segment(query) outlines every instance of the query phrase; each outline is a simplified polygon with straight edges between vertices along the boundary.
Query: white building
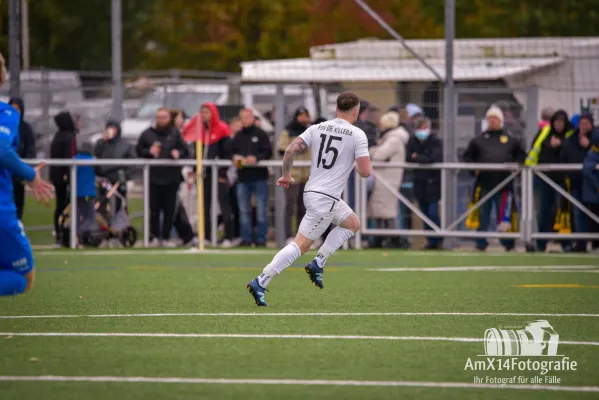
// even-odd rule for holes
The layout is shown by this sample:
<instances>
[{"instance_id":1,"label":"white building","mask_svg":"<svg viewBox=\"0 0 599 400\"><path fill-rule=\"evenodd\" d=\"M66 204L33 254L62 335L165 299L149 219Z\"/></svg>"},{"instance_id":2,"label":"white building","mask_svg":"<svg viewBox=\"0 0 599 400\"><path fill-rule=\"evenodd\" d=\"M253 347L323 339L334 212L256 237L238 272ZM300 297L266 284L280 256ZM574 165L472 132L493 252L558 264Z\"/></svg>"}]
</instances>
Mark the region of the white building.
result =
<instances>
[{"instance_id":1,"label":"white building","mask_svg":"<svg viewBox=\"0 0 599 400\"><path fill-rule=\"evenodd\" d=\"M562 108L571 113L580 111L581 99L595 98L599 96L599 37L586 38L474 39L456 39L454 47L454 77L457 88L489 88L488 93L493 95L493 88L499 88L495 101L502 99L499 92L505 96L506 88L513 89L513 101L517 101L525 110L530 102L522 88L532 85L538 86L538 101L535 105L535 112L546 106ZM327 85L336 84L355 91L383 108L392 104L412 102L423 105L426 91L432 87L439 87L438 78L396 40L363 39L355 42L318 46L310 48L310 58L246 62L241 63L243 83L262 82L279 82L312 83ZM445 64L445 40L408 40L407 44L429 64L444 80ZM438 103L442 103L442 94L437 93ZM478 101L490 102L487 98Z\"/></svg>"}]
</instances>

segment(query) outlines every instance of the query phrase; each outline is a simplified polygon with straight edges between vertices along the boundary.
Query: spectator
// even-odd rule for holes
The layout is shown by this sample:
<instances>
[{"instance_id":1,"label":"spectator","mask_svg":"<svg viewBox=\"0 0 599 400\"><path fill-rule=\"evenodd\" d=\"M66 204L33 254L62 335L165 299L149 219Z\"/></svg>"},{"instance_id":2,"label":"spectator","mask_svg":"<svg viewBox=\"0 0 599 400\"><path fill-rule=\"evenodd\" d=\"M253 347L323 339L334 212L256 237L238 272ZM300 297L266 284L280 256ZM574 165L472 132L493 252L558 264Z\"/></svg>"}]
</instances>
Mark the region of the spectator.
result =
<instances>
[{"instance_id":1,"label":"spectator","mask_svg":"<svg viewBox=\"0 0 599 400\"><path fill-rule=\"evenodd\" d=\"M368 121L373 125L378 128L380 123L381 115L381 109L373 105L370 105L368 109ZM377 138L380 131L377 128Z\"/></svg>"},{"instance_id":2,"label":"spectator","mask_svg":"<svg viewBox=\"0 0 599 400\"><path fill-rule=\"evenodd\" d=\"M552 107L544 107L541 111L541 120L539 121L538 128L539 131L545 127L546 126L550 125L550 121L552 117L555 113L555 109Z\"/></svg>"},{"instance_id":3,"label":"spectator","mask_svg":"<svg viewBox=\"0 0 599 400\"><path fill-rule=\"evenodd\" d=\"M181 180L181 167L160 166L150 168L150 209L151 213L150 228L153 237L152 246L161 245L167 247L175 247L169 239L176 206L178 190ZM170 110L166 108L159 108L156 113L156 122L155 127L150 127L142 133L138 141L137 148L138 155L143 158L173 160L188 158L188 149L180 134L171 124ZM161 230L160 223L160 216L163 212L163 222Z\"/></svg>"},{"instance_id":4,"label":"spectator","mask_svg":"<svg viewBox=\"0 0 599 400\"><path fill-rule=\"evenodd\" d=\"M405 108L401 108L399 112L400 122L400 126L401 126L412 135L413 133L413 126L412 121L408 112Z\"/></svg>"},{"instance_id":5,"label":"spectator","mask_svg":"<svg viewBox=\"0 0 599 400\"><path fill-rule=\"evenodd\" d=\"M398 205L397 197L395 192L399 190L403 176L403 168L391 167L375 167L375 182L373 192L368 202L368 216L375 219L376 229L397 229L397 223ZM394 112L387 112L380 119L380 128L382 135L375 146L370 149L370 156L373 161L405 162L406 158L406 145L409 139L409 135L407 131L399 126L399 115ZM386 186L391 186L392 191Z\"/></svg>"},{"instance_id":6,"label":"spectator","mask_svg":"<svg viewBox=\"0 0 599 400\"><path fill-rule=\"evenodd\" d=\"M599 132L595 131L591 138L591 147L585 157L583 165L583 192L582 196L583 200L592 213L599 217L599 171L596 169L599 164ZM599 240L596 239L592 241L592 246L593 252L599 254ZM592 232L599 234L599 224L592 220Z\"/></svg>"},{"instance_id":7,"label":"spectator","mask_svg":"<svg viewBox=\"0 0 599 400\"><path fill-rule=\"evenodd\" d=\"M413 163L426 164L439 163L443 161L442 147L442 143L438 136L433 132L431 132L431 120L425 117L417 120L415 126L415 135L409 139L406 151L407 161ZM441 198L441 173L439 170L417 169L413 171L414 183L414 195L423 214L433 222L440 226L439 207L438 203ZM430 250L441 249L442 242L442 238L436 237L428 237L425 249ZM425 230L433 230L428 224L424 223Z\"/></svg>"},{"instance_id":8,"label":"spectator","mask_svg":"<svg viewBox=\"0 0 599 400\"><path fill-rule=\"evenodd\" d=\"M51 143L50 154L50 159L72 159L76 152L76 134L78 131L78 121L73 115L65 111L58 114L54 117L58 130ZM54 228L56 236L56 242L55 247L61 247L60 238L60 234L59 219L69 202L68 195L68 186L70 178L70 168L62 166L52 166L49 173L51 183L54 184L56 201L54 215Z\"/></svg>"},{"instance_id":9,"label":"spectator","mask_svg":"<svg viewBox=\"0 0 599 400\"><path fill-rule=\"evenodd\" d=\"M121 128L119 123L115 121L108 121L106 124L103 138L96 143L94 152L96 159L133 159L137 158L133 145L121 137ZM113 185L119 183L118 191L126 198L127 194L127 181L131 178L132 168L115 165L116 166L102 166L96 167L96 172L98 176L107 180ZM120 209L120 199L117 202L117 209Z\"/></svg>"},{"instance_id":10,"label":"spectator","mask_svg":"<svg viewBox=\"0 0 599 400\"><path fill-rule=\"evenodd\" d=\"M20 158L25 159L33 159L36 157L35 136L31 127L24 119L25 107L22 98L16 97L9 100L9 105L13 106L20 114L19 141L17 152ZM25 200L25 188L21 179L13 176L13 190L15 202L17 209L17 216L19 220L22 220Z\"/></svg>"},{"instance_id":11,"label":"spectator","mask_svg":"<svg viewBox=\"0 0 599 400\"><path fill-rule=\"evenodd\" d=\"M562 143L574 133L567 114L564 110L559 110L552 116L550 124L540 130L534 140L532 148L529 152L525 162L527 166L546 163L559 163ZM552 232L558 204L558 196L556 191L549 185L536 176L534 183L538 206L537 205L539 228L539 232ZM563 173L557 172L545 172L546 176L563 187L564 185L564 177ZM535 250L543 252L546 250L547 240L539 239ZM565 241L561 241L563 250L569 250L569 243ZM534 248L528 247L528 251L534 251Z\"/></svg>"},{"instance_id":12,"label":"spectator","mask_svg":"<svg viewBox=\"0 0 599 400\"><path fill-rule=\"evenodd\" d=\"M292 221L294 214L298 225L304 216L306 210L303 203L303 194L306 183L310 175L310 167L294 167L291 172L295 182L285 191L286 199L285 226L285 231L288 243L294 240L293 233L296 229L292 227ZM298 107L295 112L293 119L280 134L278 148L279 146L279 154L283 155L288 146L293 140L304 132L310 125L310 116L307 110L303 107ZM294 159L298 161L311 161L311 151L296 155Z\"/></svg>"},{"instance_id":13,"label":"spectator","mask_svg":"<svg viewBox=\"0 0 599 400\"><path fill-rule=\"evenodd\" d=\"M174 213L173 226L178 236L182 241L184 246L193 247L197 247L199 244L199 240L195 235L184 205L181 199L182 196L180 190L177 196L177 200ZM183 110L177 109L170 109L171 119L171 124L177 131L181 132L187 118ZM182 170L182 174L187 176L187 182L190 184L189 188L195 181L195 174L192 169L188 167L184 167Z\"/></svg>"},{"instance_id":14,"label":"spectator","mask_svg":"<svg viewBox=\"0 0 599 400\"><path fill-rule=\"evenodd\" d=\"M237 199L237 168L234 166L230 166L227 171L227 180L229 187L228 195L230 211L231 209L233 232L233 239L231 245L236 246L242 242L240 230L240 220L239 207ZM243 127L240 117L235 117L229 122L229 127L231 134L232 140ZM226 242L224 247L226 249ZM231 142L229 144L231 147Z\"/></svg>"},{"instance_id":15,"label":"spectator","mask_svg":"<svg viewBox=\"0 0 599 400\"><path fill-rule=\"evenodd\" d=\"M520 140L514 138L503 130L504 117L500 108L494 105L489 108L486 114L488 130L471 140L464 155L464 162L498 164L520 162L524 161L525 155ZM483 232L488 231L492 209L495 208L498 218L498 230L517 232L517 219L513 183L511 182L476 210L472 212L467 221L467 227ZM509 172L497 171L475 171L476 179L472 204L476 203L489 192L499 185L503 180L509 176ZM501 239L500 242L508 252L515 247L515 241L511 239ZM476 248L481 251L485 251L488 245L486 238L476 239Z\"/></svg>"},{"instance_id":16,"label":"spectator","mask_svg":"<svg viewBox=\"0 0 599 400\"><path fill-rule=\"evenodd\" d=\"M203 147L203 159L208 160L222 159L230 159L229 149L230 133L228 125L220 119L220 116L216 105L212 103L206 103L201 106L199 115L196 115L184 129L184 136L190 138L192 135L187 132L191 129L195 130L199 135L194 138L194 141L201 140ZM230 243L233 238L233 229L230 206L228 195L227 167L218 168L217 198L220 205L221 213L225 229L225 238L223 244L226 247L230 247ZM207 240L211 240L212 236L217 234L212 231L211 217L212 199L212 172L210 168L206 168L204 172L204 226Z\"/></svg>"},{"instance_id":17,"label":"spectator","mask_svg":"<svg viewBox=\"0 0 599 400\"><path fill-rule=\"evenodd\" d=\"M591 113L585 112L579 117L579 125L574 134L565 140L560 153L560 162L568 164L582 164L589 149L593 132L594 121ZM567 180L566 187L570 189L570 194L578 201L583 202L583 177L580 171L568 171L565 175ZM573 231L577 233L589 232L589 217L581 211L578 207L573 207L571 215L573 224ZM577 240L572 249L577 252L586 252L587 244L586 240Z\"/></svg>"},{"instance_id":18,"label":"spectator","mask_svg":"<svg viewBox=\"0 0 599 400\"><path fill-rule=\"evenodd\" d=\"M96 224L95 211L96 189L96 174L93 166L77 166L77 185L76 189L77 193L77 205L78 227L77 233L80 244L89 244L90 233L94 228ZM72 158L76 160L94 160L93 156L94 146L90 143L82 141L77 144L76 154Z\"/></svg>"},{"instance_id":19,"label":"spectator","mask_svg":"<svg viewBox=\"0 0 599 400\"><path fill-rule=\"evenodd\" d=\"M231 146L233 162L238 168L237 196L240 215L240 228L243 240L242 245L249 246L253 242L252 227L252 196L254 196L257 210L255 233L255 245L260 246L266 246L266 237L268 229L267 215L268 193L268 167L253 167L260 161L270 159L272 155L272 147L268 135L261 129L255 126L253 112L249 109L242 109L240 112L243 128L234 138Z\"/></svg>"},{"instance_id":20,"label":"spectator","mask_svg":"<svg viewBox=\"0 0 599 400\"><path fill-rule=\"evenodd\" d=\"M378 135L378 130L377 126L372 121L370 117L370 104L366 101L360 101L360 109L358 119L354 125L363 130L366 134L368 140L368 144L369 148L375 145Z\"/></svg>"}]
</instances>

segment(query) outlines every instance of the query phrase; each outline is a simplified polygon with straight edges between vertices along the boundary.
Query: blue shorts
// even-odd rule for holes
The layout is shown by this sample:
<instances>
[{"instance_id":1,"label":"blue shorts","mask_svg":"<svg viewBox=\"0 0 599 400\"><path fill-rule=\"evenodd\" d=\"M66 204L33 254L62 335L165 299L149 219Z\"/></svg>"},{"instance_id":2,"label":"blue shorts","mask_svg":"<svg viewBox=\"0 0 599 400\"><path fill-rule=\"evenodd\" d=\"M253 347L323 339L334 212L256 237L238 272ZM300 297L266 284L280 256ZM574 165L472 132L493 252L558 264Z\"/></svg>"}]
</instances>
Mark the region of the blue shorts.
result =
<instances>
[{"instance_id":1,"label":"blue shorts","mask_svg":"<svg viewBox=\"0 0 599 400\"><path fill-rule=\"evenodd\" d=\"M25 233L22 225L20 221L15 218L8 221L0 221L0 270L11 270L23 275L29 273L34 267L33 255L30 243Z\"/></svg>"}]
</instances>

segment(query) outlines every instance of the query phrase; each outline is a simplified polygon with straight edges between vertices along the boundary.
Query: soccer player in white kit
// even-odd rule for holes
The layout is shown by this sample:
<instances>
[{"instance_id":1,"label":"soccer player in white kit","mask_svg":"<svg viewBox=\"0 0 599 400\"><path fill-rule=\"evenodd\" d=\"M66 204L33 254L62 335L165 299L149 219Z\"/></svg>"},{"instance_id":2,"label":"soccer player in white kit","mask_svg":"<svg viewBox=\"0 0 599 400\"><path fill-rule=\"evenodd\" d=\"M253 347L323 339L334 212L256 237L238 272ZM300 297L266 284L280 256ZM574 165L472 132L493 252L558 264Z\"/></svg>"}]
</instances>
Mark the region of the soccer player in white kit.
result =
<instances>
[{"instance_id":1,"label":"soccer player in white kit","mask_svg":"<svg viewBox=\"0 0 599 400\"><path fill-rule=\"evenodd\" d=\"M248 284L247 288L258 306L269 306L264 297L267 286L274 277L278 275L302 255L308 251L315 240L321 237L330 224L338 225L329 234L313 260L304 267L313 285L323 289L323 268L328 258L360 229L360 222L357 216L347 204L340 198L350 174L355 165L359 175L364 178L369 176L372 168L368 148L367 138L364 132L353 125L359 115L360 98L352 92L344 92L337 97L336 118L310 127L290 144L286 150L283 160L283 175L276 184L287 189L294 181L290 175L294 156L310 148L312 152L312 162L309 180L306 184L303 196L306 213L300 224L298 232L294 240L276 254L270 264L265 267L262 274Z\"/></svg>"}]
</instances>

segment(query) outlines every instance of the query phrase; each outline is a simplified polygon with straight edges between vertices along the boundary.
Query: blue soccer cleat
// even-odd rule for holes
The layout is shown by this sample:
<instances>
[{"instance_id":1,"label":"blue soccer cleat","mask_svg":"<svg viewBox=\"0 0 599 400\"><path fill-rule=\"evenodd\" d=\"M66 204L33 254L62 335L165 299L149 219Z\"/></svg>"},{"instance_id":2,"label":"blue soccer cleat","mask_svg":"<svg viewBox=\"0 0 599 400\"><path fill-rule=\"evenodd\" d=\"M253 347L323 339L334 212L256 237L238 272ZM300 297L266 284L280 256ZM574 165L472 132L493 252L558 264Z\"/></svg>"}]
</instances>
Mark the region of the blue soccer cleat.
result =
<instances>
[{"instance_id":1,"label":"blue soccer cleat","mask_svg":"<svg viewBox=\"0 0 599 400\"><path fill-rule=\"evenodd\" d=\"M324 288L323 281L323 268L320 268L316 262L316 260L312 260L310 263L305 266L305 271L309 276L312 283L316 286L322 289Z\"/></svg>"},{"instance_id":2,"label":"blue soccer cleat","mask_svg":"<svg viewBox=\"0 0 599 400\"><path fill-rule=\"evenodd\" d=\"M257 279L254 279L254 280L248 283L246 287L248 288L249 292L253 297L257 306L264 306L268 307L269 306L264 297L264 292L268 290L266 289L261 287L259 284Z\"/></svg>"}]
</instances>

